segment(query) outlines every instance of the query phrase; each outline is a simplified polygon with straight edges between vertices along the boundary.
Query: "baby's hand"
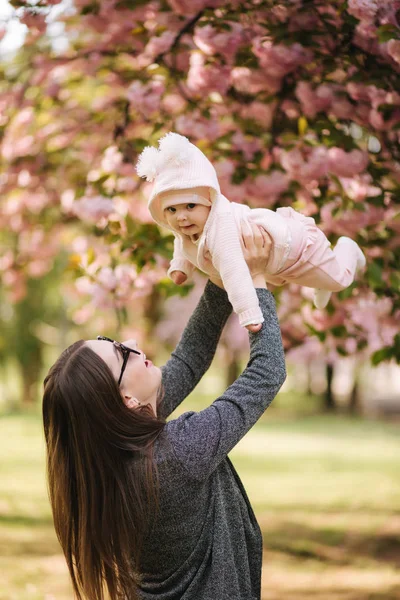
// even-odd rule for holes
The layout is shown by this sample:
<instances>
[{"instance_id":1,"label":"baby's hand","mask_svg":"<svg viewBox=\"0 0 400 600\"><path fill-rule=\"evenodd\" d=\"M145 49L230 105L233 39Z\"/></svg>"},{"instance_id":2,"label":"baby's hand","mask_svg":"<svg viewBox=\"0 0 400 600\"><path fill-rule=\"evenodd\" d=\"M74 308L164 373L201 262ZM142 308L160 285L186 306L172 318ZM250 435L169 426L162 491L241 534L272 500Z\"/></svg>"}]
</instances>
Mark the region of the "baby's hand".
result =
<instances>
[{"instance_id":1,"label":"baby's hand","mask_svg":"<svg viewBox=\"0 0 400 600\"><path fill-rule=\"evenodd\" d=\"M186 274L181 271L173 271L171 274L171 278L175 284L180 285L184 283L187 279L187 278Z\"/></svg>"},{"instance_id":2,"label":"baby's hand","mask_svg":"<svg viewBox=\"0 0 400 600\"><path fill-rule=\"evenodd\" d=\"M247 330L253 333L259 332L262 327L262 325L261 323L259 324L250 324L246 326L245 326Z\"/></svg>"}]
</instances>

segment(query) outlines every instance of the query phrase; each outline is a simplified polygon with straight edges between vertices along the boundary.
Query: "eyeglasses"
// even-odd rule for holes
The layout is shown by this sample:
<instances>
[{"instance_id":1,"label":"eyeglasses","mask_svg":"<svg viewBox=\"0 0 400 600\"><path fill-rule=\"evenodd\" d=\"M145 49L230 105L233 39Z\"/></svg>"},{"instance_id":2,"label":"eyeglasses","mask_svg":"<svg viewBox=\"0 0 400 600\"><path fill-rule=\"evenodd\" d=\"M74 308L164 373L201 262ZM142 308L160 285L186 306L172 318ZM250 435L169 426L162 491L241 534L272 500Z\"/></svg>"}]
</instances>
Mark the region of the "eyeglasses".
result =
<instances>
[{"instance_id":1,"label":"eyeglasses","mask_svg":"<svg viewBox=\"0 0 400 600\"><path fill-rule=\"evenodd\" d=\"M141 356L141 352L130 348L117 341L116 341L104 336L97 336L97 340L110 342L121 352L123 359L120 375L118 381L118 386L119 386L128 361L130 353L133 353Z\"/></svg>"}]
</instances>

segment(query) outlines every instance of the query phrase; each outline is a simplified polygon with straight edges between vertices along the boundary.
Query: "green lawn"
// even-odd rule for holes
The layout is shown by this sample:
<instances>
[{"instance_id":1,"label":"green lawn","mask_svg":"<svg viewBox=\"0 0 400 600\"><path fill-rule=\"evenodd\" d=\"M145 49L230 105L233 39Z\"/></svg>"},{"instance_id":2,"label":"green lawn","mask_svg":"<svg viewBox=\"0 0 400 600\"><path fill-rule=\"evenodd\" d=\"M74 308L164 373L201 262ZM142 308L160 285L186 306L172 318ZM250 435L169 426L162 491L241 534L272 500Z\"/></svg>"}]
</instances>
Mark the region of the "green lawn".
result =
<instances>
[{"instance_id":1,"label":"green lawn","mask_svg":"<svg viewBox=\"0 0 400 600\"><path fill-rule=\"evenodd\" d=\"M263 577L263 600L379 600L400 599L400 573L398 569L400 558L400 426L340 417L293 416L283 419L279 411L271 410L233 452L232 457L243 480L263 530L265 551ZM18 415L0 418L0 600L73 600L60 548L53 531L44 475L44 447L40 418L36 415Z\"/></svg>"}]
</instances>

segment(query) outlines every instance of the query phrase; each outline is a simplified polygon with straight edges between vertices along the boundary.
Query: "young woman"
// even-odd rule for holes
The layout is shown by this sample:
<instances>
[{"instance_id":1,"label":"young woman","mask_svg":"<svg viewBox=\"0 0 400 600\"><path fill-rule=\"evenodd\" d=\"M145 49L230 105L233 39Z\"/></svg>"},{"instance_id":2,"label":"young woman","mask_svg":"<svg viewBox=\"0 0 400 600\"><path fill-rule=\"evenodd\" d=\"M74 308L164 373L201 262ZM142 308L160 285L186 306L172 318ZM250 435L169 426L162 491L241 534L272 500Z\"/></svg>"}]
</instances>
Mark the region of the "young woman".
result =
<instances>
[{"instance_id":1,"label":"young woman","mask_svg":"<svg viewBox=\"0 0 400 600\"><path fill-rule=\"evenodd\" d=\"M262 545L261 533L243 486L227 455L265 411L285 380L284 356L273 296L266 288L263 272L268 255L269 237L255 226L243 239L245 254L265 320L259 333L250 333L250 359L242 375L206 409L199 412L187 412L174 420L164 421L193 389L211 364L221 332L232 308L224 289L209 281L176 349L161 370L150 362L132 339L122 344L105 338L77 342L63 352L45 379L43 414L47 453L48 483L56 531L66 558L77 599L102 600L108 596L113 600L260 600Z\"/></svg>"}]
</instances>

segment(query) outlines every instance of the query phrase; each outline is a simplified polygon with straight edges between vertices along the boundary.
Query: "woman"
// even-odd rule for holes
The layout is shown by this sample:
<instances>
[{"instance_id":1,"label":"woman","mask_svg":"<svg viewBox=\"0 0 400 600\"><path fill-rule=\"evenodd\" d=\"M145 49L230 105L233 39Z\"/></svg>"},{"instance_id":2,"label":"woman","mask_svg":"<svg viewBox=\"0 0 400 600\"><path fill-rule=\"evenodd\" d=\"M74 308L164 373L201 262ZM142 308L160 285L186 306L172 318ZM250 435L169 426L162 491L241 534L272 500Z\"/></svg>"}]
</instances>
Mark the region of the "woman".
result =
<instances>
[{"instance_id":1,"label":"woman","mask_svg":"<svg viewBox=\"0 0 400 600\"><path fill-rule=\"evenodd\" d=\"M227 455L264 412L279 390L285 378L284 356L273 296L266 288L262 273L268 258L269 236L256 227L243 236L246 257L265 321L260 332L250 334L250 358L243 375L206 409L198 413L188 412L166 423L165 419L191 392L211 364L221 332L232 308L224 289L209 281L176 349L164 367L156 368L131 339L122 345L106 338L77 342L64 351L45 379L43 414L47 450L49 491L56 531L66 557L77 599L103 600L107 591L112 600L179 600L259 600L261 584L262 546L261 532L241 482Z\"/></svg>"}]
</instances>

